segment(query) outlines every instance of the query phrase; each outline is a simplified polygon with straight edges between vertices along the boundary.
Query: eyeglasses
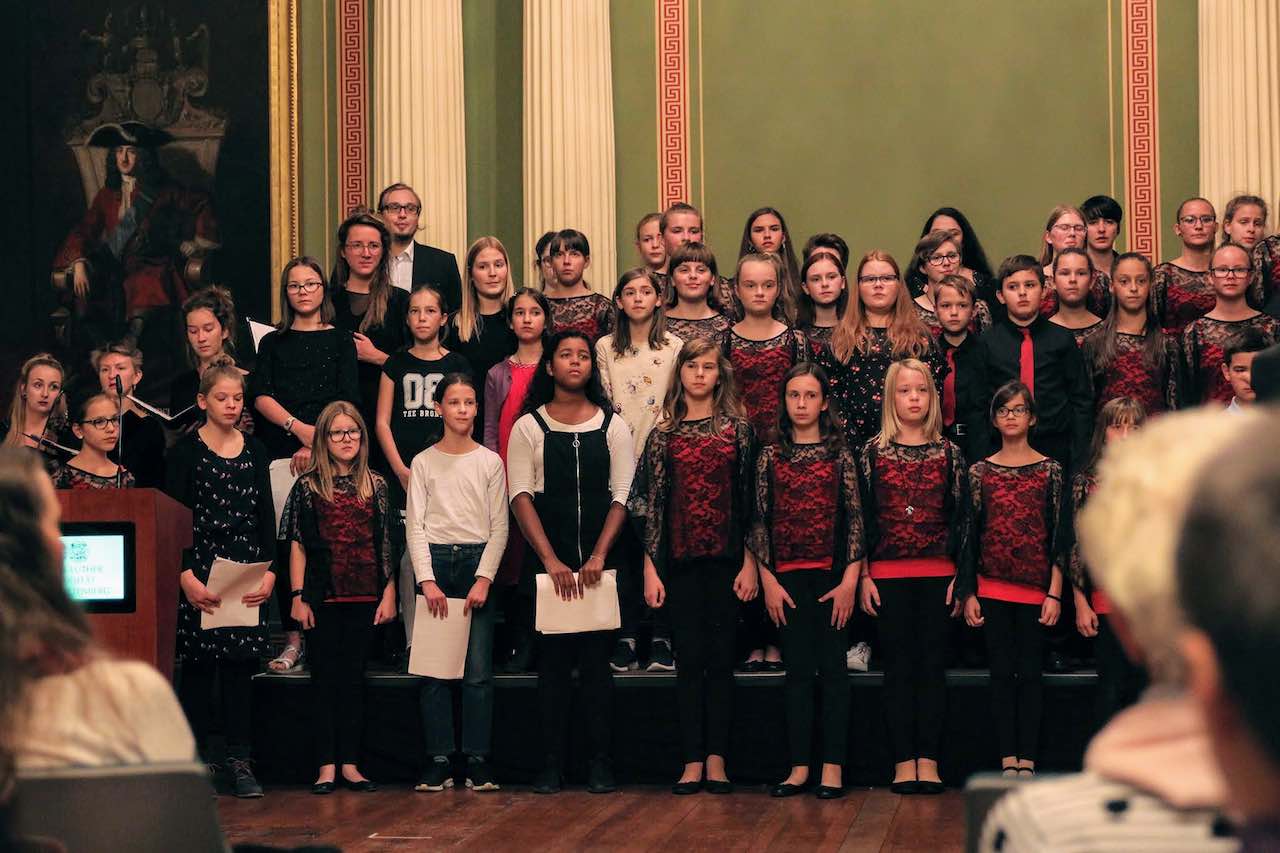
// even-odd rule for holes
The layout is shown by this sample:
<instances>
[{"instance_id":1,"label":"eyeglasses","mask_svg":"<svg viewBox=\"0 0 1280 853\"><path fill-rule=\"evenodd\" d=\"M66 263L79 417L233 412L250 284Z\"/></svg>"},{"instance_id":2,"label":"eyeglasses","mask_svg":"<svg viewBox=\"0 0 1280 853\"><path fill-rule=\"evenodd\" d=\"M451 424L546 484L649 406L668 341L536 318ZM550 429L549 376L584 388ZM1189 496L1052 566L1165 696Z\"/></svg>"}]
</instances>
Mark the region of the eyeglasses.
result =
<instances>
[{"instance_id":1,"label":"eyeglasses","mask_svg":"<svg viewBox=\"0 0 1280 853\"><path fill-rule=\"evenodd\" d=\"M375 254L381 251L382 247L381 243L376 241L367 243L361 242L348 242L343 245L348 250L360 254L367 252Z\"/></svg>"},{"instance_id":2,"label":"eyeglasses","mask_svg":"<svg viewBox=\"0 0 1280 853\"><path fill-rule=\"evenodd\" d=\"M875 284L873 283L889 284L898 281L898 275L886 274L888 275L874 275L858 276L859 283Z\"/></svg>"},{"instance_id":3,"label":"eyeglasses","mask_svg":"<svg viewBox=\"0 0 1280 853\"><path fill-rule=\"evenodd\" d=\"M1063 233L1079 233L1081 234L1086 232L1086 226L1082 225L1058 224L1051 229Z\"/></svg>"},{"instance_id":4,"label":"eyeglasses","mask_svg":"<svg viewBox=\"0 0 1280 853\"><path fill-rule=\"evenodd\" d=\"M1003 406L999 407L996 411L996 415L1001 418L1006 418L1012 416L1021 417L1029 414L1029 407L1025 405L1018 405L1013 407Z\"/></svg>"},{"instance_id":5,"label":"eyeglasses","mask_svg":"<svg viewBox=\"0 0 1280 853\"><path fill-rule=\"evenodd\" d=\"M118 429L120 423L120 419L117 415L112 417L99 417L81 421L81 425L91 425L96 429L101 430L105 429L109 426Z\"/></svg>"},{"instance_id":6,"label":"eyeglasses","mask_svg":"<svg viewBox=\"0 0 1280 853\"><path fill-rule=\"evenodd\" d=\"M1213 275L1220 278L1244 278L1250 275L1252 268L1230 267L1215 267L1210 270Z\"/></svg>"},{"instance_id":7,"label":"eyeglasses","mask_svg":"<svg viewBox=\"0 0 1280 853\"><path fill-rule=\"evenodd\" d=\"M928 261L932 266L943 266L948 264L957 262L961 257L959 253L953 252L943 254L937 254L929 256Z\"/></svg>"},{"instance_id":8,"label":"eyeglasses","mask_svg":"<svg viewBox=\"0 0 1280 853\"><path fill-rule=\"evenodd\" d=\"M1189 215L1178 218L1178 222L1186 226L1193 226L1198 223L1202 225L1210 225L1216 223L1216 215L1189 216Z\"/></svg>"},{"instance_id":9,"label":"eyeglasses","mask_svg":"<svg viewBox=\"0 0 1280 853\"><path fill-rule=\"evenodd\" d=\"M286 285L286 290L288 294L310 293L320 288L323 284L318 280L311 280L303 282L291 282Z\"/></svg>"},{"instance_id":10,"label":"eyeglasses","mask_svg":"<svg viewBox=\"0 0 1280 853\"><path fill-rule=\"evenodd\" d=\"M417 204L410 204L388 203L383 205L380 209L383 212L397 213L404 212L412 214L417 214L421 211L421 206Z\"/></svg>"},{"instance_id":11,"label":"eyeglasses","mask_svg":"<svg viewBox=\"0 0 1280 853\"><path fill-rule=\"evenodd\" d=\"M358 428L351 428L349 429L332 429L328 431L328 436L331 441L341 441L349 439L359 441L362 435L362 430Z\"/></svg>"}]
</instances>

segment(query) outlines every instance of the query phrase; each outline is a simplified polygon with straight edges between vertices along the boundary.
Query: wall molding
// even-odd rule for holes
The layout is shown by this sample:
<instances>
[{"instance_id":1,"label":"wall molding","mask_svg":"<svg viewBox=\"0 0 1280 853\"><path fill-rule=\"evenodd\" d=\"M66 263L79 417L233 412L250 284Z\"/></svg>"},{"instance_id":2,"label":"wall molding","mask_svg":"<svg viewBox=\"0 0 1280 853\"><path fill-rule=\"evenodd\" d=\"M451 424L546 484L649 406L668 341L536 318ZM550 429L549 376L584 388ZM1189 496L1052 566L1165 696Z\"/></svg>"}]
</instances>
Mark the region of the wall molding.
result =
<instances>
[{"instance_id":1,"label":"wall molding","mask_svg":"<svg viewBox=\"0 0 1280 853\"><path fill-rule=\"evenodd\" d=\"M271 270L274 276L291 259L300 254L299 218L296 214L299 194L299 121L298 72L298 8L296 0L270 0L268 8L269 212ZM278 289L269 285L273 319L279 320Z\"/></svg>"},{"instance_id":2,"label":"wall molding","mask_svg":"<svg viewBox=\"0 0 1280 853\"><path fill-rule=\"evenodd\" d=\"M689 155L688 12L686 0L655 0L657 67L657 125L659 170L658 177L659 210L664 210L676 202L689 202L691 193Z\"/></svg>"},{"instance_id":3,"label":"wall molding","mask_svg":"<svg viewBox=\"0 0 1280 853\"><path fill-rule=\"evenodd\" d=\"M367 68L367 17L366 0L338 0L337 38L338 42L338 98L339 220L344 219L354 207L369 205L368 140L366 107L368 103Z\"/></svg>"},{"instance_id":4,"label":"wall molding","mask_svg":"<svg viewBox=\"0 0 1280 853\"><path fill-rule=\"evenodd\" d=\"M1123 0L1123 39L1125 188L1127 249L1145 254L1155 262L1160 262L1161 219L1156 0Z\"/></svg>"}]
</instances>

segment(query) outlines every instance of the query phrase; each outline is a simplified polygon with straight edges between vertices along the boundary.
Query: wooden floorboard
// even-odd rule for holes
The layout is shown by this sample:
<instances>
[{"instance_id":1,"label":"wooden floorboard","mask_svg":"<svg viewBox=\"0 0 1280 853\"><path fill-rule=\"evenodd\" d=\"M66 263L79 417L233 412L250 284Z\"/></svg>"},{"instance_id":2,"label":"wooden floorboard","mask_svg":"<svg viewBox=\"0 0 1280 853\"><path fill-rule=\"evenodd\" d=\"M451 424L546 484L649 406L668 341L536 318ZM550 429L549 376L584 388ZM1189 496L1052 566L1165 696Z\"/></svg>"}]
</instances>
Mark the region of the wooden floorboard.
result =
<instances>
[{"instance_id":1,"label":"wooden floorboard","mask_svg":"<svg viewBox=\"0 0 1280 853\"><path fill-rule=\"evenodd\" d=\"M421 850L545 851L597 850L671 853L691 851L949 851L963 849L963 796L957 789L936 797L900 797L882 789L854 789L842 800L818 801L809 794L783 800L769 797L761 787L746 788L728 796L698 795L678 798L659 787L633 787L613 795L594 796L572 788L554 796L541 796L515 786L493 794L476 794L462 789L427 795L399 788L364 794L340 791L327 797L314 797L305 789L269 789L265 799L244 801L222 796L217 804L228 841L288 848L307 845L331 845L352 853Z\"/></svg>"}]
</instances>

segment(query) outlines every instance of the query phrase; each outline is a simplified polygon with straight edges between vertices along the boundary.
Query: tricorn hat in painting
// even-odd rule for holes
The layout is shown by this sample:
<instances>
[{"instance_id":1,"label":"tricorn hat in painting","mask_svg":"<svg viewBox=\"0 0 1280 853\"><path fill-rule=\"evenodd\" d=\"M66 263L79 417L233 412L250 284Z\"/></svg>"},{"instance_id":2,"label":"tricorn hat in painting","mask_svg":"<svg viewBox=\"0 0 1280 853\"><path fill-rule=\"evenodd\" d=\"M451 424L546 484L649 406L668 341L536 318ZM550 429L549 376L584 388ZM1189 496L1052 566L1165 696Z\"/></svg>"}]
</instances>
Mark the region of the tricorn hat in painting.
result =
<instances>
[{"instance_id":1,"label":"tricorn hat in painting","mask_svg":"<svg viewBox=\"0 0 1280 853\"><path fill-rule=\"evenodd\" d=\"M137 121L126 121L118 123L110 123L99 126L90 134L87 145L95 147L113 147L127 145L152 148L161 146L171 141L173 136L166 132Z\"/></svg>"}]
</instances>

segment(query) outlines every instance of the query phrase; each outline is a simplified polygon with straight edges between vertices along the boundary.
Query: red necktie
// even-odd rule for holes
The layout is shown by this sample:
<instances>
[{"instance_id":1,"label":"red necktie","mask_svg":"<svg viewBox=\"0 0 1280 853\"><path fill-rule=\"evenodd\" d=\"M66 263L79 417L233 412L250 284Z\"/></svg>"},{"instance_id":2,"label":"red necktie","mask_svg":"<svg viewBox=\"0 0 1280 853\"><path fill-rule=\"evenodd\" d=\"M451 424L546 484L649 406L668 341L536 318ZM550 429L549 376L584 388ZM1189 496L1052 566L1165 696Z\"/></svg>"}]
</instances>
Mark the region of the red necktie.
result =
<instances>
[{"instance_id":1,"label":"red necktie","mask_svg":"<svg viewBox=\"0 0 1280 853\"><path fill-rule=\"evenodd\" d=\"M956 377L955 362L955 348L948 347L945 353L948 369L943 384L942 410L944 425L948 427L955 423L956 413L955 384Z\"/></svg>"},{"instance_id":2,"label":"red necktie","mask_svg":"<svg viewBox=\"0 0 1280 853\"><path fill-rule=\"evenodd\" d=\"M1020 347L1020 354L1019 359L1020 367L1019 380L1026 385L1033 397L1035 392L1034 381L1034 352L1030 329L1026 327L1019 327L1023 338Z\"/></svg>"}]
</instances>

